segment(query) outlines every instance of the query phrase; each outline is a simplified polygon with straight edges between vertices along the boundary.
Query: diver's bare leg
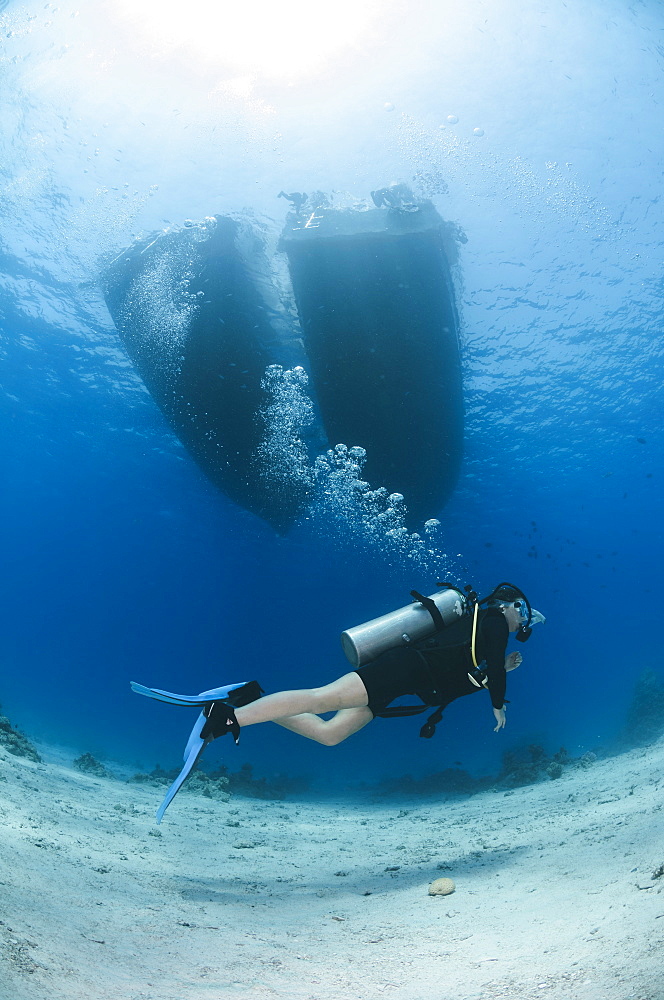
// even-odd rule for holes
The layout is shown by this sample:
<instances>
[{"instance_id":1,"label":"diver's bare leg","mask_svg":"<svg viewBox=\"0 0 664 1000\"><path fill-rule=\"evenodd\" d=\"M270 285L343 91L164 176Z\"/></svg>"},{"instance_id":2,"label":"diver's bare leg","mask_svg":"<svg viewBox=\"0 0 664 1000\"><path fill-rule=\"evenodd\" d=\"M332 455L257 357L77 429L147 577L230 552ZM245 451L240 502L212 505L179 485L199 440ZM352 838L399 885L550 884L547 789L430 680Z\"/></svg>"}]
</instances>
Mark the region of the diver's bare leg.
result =
<instances>
[{"instance_id":1,"label":"diver's bare leg","mask_svg":"<svg viewBox=\"0 0 664 1000\"><path fill-rule=\"evenodd\" d=\"M358 674L352 671L328 685L318 688L278 692L261 698L235 711L238 723L242 727L269 721L275 721L305 714L317 715L328 712L337 712L343 709L366 708L368 700L366 689Z\"/></svg>"},{"instance_id":2,"label":"diver's bare leg","mask_svg":"<svg viewBox=\"0 0 664 1000\"><path fill-rule=\"evenodd\" d=\"M336 746L369 723L374 717L369 707L341 709L330 720L325 720L314 714L306 713L274 720L276 724L326 746Z\"/></svg>"}]
</instances>

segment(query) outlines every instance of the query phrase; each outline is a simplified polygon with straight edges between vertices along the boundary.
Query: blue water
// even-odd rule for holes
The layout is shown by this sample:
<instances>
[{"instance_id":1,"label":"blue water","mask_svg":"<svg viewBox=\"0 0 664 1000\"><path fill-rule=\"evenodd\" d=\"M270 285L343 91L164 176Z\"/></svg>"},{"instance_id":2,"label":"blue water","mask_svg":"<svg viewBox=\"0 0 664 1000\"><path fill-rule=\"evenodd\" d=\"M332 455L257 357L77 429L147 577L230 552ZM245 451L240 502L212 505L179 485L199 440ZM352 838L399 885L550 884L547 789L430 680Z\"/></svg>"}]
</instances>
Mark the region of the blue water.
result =
<instances>
[{"instance_id":1,"label":"blue water","mask_svg":"<svg viewBox=\"0 0 664 1000\"><path fill-rule=\"evenodd\" d=\"M578 753L611 745L620 731L635 680L645 666L662 669L656 623L661 585L662 351L661 191L662 7L655 1L526 4L472 0L458 8L425 0L400 7L338 9L327 29L321 24L293 46L302 18L283 4L281 22L254 21L257 49L284 57L259 61L225 41L241 28L222 22L189 31L202 6L181 7L167 45L162 37L167 11L139 24L120 2L101 5L0 3L0 232L2 353L2 639L0 697L4 709L30 736L144 766L175 766L192 721L190 714L130 696L129 679L187 693L256 676L267 690L324 683L347 670L337 637L343 629L407 602L412 586L428 594L442 571L485 592L500 579L516 581L548 618L524 649L524 666L509 678L509 729L494 735L490 705L476 697L450 707L434 741L418 739L420 720L376 721L341 747L326 750L270 725L246 731L239 749L214 747L209 755L235 766L251 761L259 774L302 774L334 787L397 773L427 774L458 761L476 774L497 771L503 748L534 739ZM325 190L343 207L392 181L405 182L466 233L454 275L460 315L466 421L465 460L456 492L443 511L430 511L443 525L429 569L416 573L388 543L369 549L348 530L302 524L283 538L212 488L175 438L127 360L98 285L103 266L140 234L223 212L252 222L274 248L286 215L278 190ZM275 281L286 283L285 262L274 252Z\"/></svg>"}]
</instances>

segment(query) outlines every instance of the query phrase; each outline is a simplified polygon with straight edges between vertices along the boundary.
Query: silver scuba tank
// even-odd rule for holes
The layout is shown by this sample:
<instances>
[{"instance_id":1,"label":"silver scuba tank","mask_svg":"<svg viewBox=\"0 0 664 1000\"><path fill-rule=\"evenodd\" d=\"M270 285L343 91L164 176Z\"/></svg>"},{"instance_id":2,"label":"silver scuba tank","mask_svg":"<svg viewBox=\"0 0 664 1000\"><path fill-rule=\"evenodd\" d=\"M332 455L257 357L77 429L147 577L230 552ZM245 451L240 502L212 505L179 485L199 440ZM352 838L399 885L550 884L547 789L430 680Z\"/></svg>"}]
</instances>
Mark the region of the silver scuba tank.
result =
<instances>
[{"instance_id":1,"label":"silver scuba tank","mask_svg":"<svg viewBox=\"0 0 664 1000\"><path fill-rule=\"evenodd\" d=\"M343 632L341 636L342 647L347 658L354 668L364 665L389 649L419 641L433 634L437 629L430 612L422 603L416 601L408 605ZM429 600L434 603L440 614L445 625L451 624L463 615L467 607L466 597L460 592L452 588L430 595Z\"/></svg>"}]
</instances>

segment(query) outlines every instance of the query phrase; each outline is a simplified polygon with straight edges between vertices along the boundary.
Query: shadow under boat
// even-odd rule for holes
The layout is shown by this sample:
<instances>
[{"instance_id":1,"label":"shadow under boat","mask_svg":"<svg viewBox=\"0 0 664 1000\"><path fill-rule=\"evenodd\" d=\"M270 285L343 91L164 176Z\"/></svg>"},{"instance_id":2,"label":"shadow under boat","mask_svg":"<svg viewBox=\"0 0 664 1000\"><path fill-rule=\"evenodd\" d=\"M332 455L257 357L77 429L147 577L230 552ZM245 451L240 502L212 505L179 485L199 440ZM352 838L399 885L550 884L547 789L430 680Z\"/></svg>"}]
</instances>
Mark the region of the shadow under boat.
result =
<instances>
[{"instance_id":1,"label":"shadow under boat","mask_svg":"<svg viewBox=\"0 0 664 1000\"><path fill-rule=\"evenodd\" d=\"M310 502L308 481L286 469L268 475L259 451L269 432L266 413L270 400L261 383L268 365L288 361L290 343L301 337L313 396L317 404L323 440L363 446L368 452L363 474L370 483L405 495L411 520L436 516L454 488L462 455L463 409L457 314L450 270L450 253L454 252L454 227L443 221L428 200L361 211L308 206L301 199L288 216L278 249L286 254L301 331L294 330L272 284L261 240L243 223L221 216L141 240L114 260L104 274L105 298L123 343L145 385L177 435L206 476L229 498L271 524L280 533L285 533Z\"/></svg>"}]
</instances>

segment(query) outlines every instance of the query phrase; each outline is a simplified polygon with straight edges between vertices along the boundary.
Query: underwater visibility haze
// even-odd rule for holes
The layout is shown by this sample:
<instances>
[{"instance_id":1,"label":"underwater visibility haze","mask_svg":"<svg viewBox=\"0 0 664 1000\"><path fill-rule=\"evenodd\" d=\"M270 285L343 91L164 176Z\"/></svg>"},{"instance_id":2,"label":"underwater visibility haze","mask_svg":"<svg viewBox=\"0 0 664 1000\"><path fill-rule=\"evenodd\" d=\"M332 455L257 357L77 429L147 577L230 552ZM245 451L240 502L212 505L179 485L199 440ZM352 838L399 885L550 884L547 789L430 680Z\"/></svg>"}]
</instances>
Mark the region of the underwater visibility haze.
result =
<instances>
[{"instance_id":1,"label":"underwater visibility haze","mask_svg":"<svg viewBox=\"0 0 664 1000\"><path fill-rule=\"evenodd\" d=\"M524 666L510 677L508 729L493 734L490 709L469 698L449 708L434 740L420 740L418 719L379 720L333 751L269 726L247 730L239 746L207 751L233 769L249 761L260 774L294 774L331 789L461 765L473 774L497 773L504 748L530 740L579 754L613 745L623 726L634 685L645 667L662 673L656 616L660 593L662 412L661 6L656 2L562 3L341 3L321 18L303 4L247 4L231 15L206 4L3 4L0 13L2 99L0 149L2 379L3 709L33 738L133 764L175 766L191 723L187 713L132 697L129 680L189 693L255 677L267 691L324 684L346 671L339 633L408 602L411 588L428 595L441 579L487 591L500 580L513 580L548 618L524 649ZM403 237L428 212L435 236L406 242L366 251L297 235L315 215L365 233L394 225ZM212 474L204 452L217 432L226 451ZM395 209L388 201L397 184L406 192Z\"/></svg>"}]
</instances>

